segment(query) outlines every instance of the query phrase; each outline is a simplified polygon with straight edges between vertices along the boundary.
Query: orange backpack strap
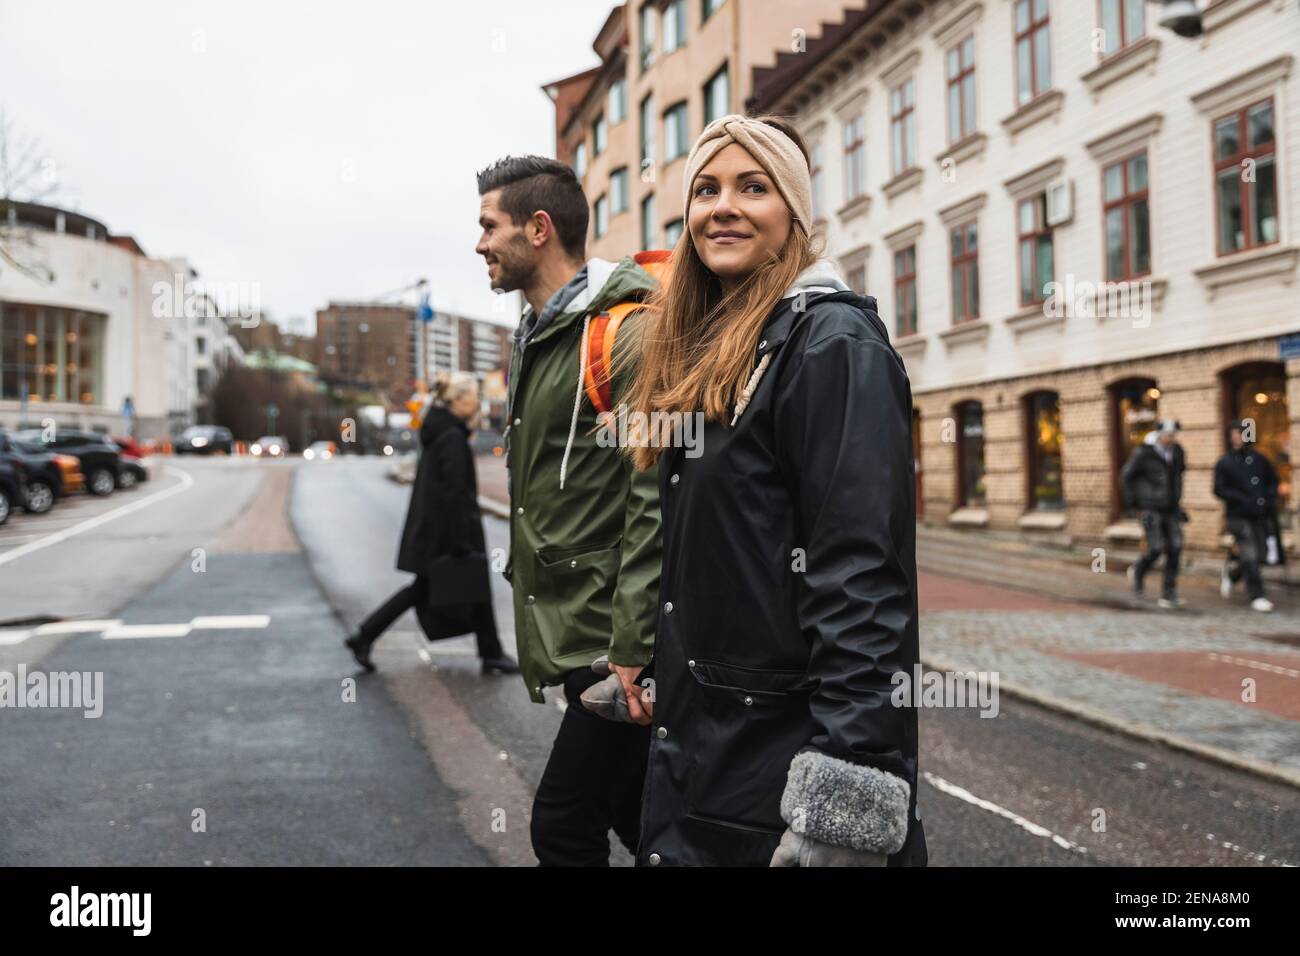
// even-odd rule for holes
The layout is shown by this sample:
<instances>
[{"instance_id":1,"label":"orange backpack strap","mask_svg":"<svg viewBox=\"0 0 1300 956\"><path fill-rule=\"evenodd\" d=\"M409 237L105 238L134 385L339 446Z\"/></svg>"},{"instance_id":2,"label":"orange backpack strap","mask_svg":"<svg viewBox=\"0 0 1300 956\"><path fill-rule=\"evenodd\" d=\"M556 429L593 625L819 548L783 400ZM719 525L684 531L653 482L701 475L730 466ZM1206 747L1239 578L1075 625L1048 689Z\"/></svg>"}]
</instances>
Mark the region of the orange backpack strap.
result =
<instances>
[{"instance_id":1,"label":"orange backpack strap","mask_svg":"<svg viewBox=\"0 0 1300 956\"><path fill-rule=\"evenodd\" d=\"M605 312L593 317L588 327L587 360L583 381L586 394L598 413L612 411L611 384L616 336L622 321L629 315L646 307L643 303L635 301L624 301L612 306Z\"/></svg>"}]
</instances>

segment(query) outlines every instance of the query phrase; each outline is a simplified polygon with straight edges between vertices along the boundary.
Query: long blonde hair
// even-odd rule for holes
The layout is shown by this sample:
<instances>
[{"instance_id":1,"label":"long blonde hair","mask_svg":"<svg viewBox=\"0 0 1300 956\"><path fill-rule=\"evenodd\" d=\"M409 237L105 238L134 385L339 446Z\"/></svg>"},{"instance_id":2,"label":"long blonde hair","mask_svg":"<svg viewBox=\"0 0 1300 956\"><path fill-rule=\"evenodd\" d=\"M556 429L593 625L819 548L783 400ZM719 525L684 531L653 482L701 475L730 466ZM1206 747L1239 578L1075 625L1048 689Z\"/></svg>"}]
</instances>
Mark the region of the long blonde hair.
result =
<instances>
[{"instance_id":1,"label":"long blonde hair","mask_svg":"<svg viewBox=\"0 0 1300 956\"><path fill-rule=\"evenodd\" d=\"M801 272L816 262L820 250L794 222L782 250L724 295L719 280L701 260L688 230L684 230L673 251L668 278L649 296L636 370L626 399L629 411L691 414L702 410L707 420L728 421L730 408L753 372L755 348L766 320ZM647 442L629 442L623 448L639 471L655 466L664 448ZM797 132L779 117L764 116L758 118L791 136L807 157L807 151Z\"/></svg>"}]
</instances>

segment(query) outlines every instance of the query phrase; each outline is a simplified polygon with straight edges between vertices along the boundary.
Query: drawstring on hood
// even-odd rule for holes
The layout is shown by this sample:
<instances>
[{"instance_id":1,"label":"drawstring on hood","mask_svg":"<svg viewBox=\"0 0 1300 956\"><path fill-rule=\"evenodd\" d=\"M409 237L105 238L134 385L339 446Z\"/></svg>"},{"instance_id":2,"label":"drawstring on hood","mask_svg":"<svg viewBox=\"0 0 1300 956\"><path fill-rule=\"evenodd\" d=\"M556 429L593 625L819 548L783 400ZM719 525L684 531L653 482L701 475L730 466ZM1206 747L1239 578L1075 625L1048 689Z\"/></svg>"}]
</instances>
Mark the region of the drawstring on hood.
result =
<instances>
[{"instance_id":1,"label":"drawstring on hood","mask_svg":"<svg viewBox=\"0 0 1300 956\"><path fill-rule=\"evenodd\" d=\"M788 291L782 296L783 300L810 293L831 293L851 291L848 285L843 281L833 263L826 259L819 259L806 269L797 277ZM741 415L749 405L751 398L768 366L773 352L766 352L755 368L737 401L730 427L735 427Z\"/></svg>"}]
</instances>

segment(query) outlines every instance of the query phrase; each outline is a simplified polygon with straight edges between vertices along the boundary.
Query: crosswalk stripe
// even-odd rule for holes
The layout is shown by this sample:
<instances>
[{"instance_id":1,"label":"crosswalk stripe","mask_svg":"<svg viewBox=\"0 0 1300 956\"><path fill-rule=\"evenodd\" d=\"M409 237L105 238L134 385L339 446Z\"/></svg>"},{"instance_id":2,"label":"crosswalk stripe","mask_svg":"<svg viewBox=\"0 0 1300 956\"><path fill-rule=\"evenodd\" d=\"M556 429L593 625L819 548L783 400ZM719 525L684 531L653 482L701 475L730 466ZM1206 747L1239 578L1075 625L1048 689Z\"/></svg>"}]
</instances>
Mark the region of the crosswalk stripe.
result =
<instances>
[{"instance_id":1,"label":"crosswalk stripe","mask_svg":"<svg viewBox=\"0 0 1300 956\"><path fill-rule=\"evenodd\" d=\"M193 629L229 629L240 628L251 629L266 628L269 624L270 619L269 615L237 615L233 616L205 616L193 618L190 625Z\"/></svg>"}]
</instances>

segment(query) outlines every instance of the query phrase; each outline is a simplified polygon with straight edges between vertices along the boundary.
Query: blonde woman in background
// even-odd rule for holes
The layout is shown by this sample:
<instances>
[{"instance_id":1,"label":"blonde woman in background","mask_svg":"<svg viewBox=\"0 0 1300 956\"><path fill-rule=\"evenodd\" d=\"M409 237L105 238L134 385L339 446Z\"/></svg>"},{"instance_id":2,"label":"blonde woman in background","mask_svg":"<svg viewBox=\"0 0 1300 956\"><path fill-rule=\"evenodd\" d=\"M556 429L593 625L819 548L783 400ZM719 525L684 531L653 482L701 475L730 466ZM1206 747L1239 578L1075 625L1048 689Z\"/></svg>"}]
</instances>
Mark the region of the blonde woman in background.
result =
<instances>
[{"instance_id":1,"label":"blonde woman in background","mask_svg":"<svg viewBox=\"0 0 1300 956\"><path fill-rule=\"evenodd\" d=\"M492 604L484 533L478 503L476 471L469 441L471 429L476 427L481 405L477 380L466 372L440 374L419 432L421 451L397 558L397 568L415 575L414 580L370 614L345 642L359 665L372 672L371 655L373 643L404 611L413 608L428 640L437 640L473 632L476 636L483 673L517 673L517 663L504 654L498 638Z\"/></svg>"}]
</instances>

